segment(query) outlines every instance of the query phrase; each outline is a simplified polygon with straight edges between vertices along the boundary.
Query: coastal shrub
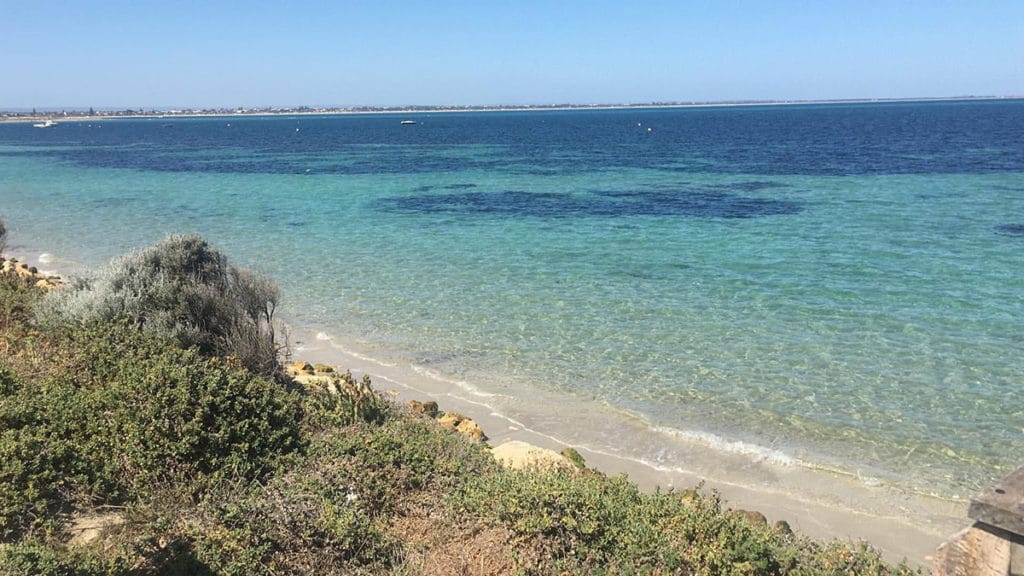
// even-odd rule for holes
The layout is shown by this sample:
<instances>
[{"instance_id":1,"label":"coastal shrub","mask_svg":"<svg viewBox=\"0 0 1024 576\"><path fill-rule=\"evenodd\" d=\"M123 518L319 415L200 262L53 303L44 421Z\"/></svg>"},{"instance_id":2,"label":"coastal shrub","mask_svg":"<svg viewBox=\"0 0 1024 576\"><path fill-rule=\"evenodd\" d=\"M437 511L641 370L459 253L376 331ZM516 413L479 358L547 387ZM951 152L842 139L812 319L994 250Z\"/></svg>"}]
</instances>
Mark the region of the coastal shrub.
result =
<instances>
[{"instance_id":1,"label":"coastal shrub","mask_svg":"<svg viewBox=\"0 0 1024 576\"><path fill-rule=\"evenodd\" d=\"M230 477L258 479L270 471L279 457L300 448L301 401L297 393L286 390L277 383L224 360L203 358L194 350L182 350L174 342L142 332L132 323L102 323L63 329L53 337L50 351L62 369L29 382L19 382L4 372L0 407L0 532L5 539L24 533L52 531L55 516L79 505L122 503L141 496L153 485L165 482L185 481L201 487L201 481Z\"/></svg>"},{"instance_id":2,"label":"coastal shrub","mask_svg":"<svg viewBox=\"0 0 1024 576\"><path fill-rule=\"evenodd\" d=\"M395 509L396 503L403 495L428 489L448 489L460 484L465 479L496 468L494 461L485 447L442 429L433 422L415 418L396 418L379 425L362 422L324 434L310 446L308 459L313 468L334 470L336 483L346 486L364 502L368 510L376 514L389 514Z\"/></svg>"},{"instance_id":3,"label":"coastal shrub","mask_svg":"<svg viewBox=\"0 0 1024 576\"><path fill-rule=\"evenodd\" d=\"M359 497L353 485L353 472L343 463L322 467L305 464L274 477L264 486L255 485L211 493L198 507L197 521L183 527L184 533L193 544L198 559L216 574L348 574L360 571L376 573L393 565L400 558L400 544L386 535L387 518L373 512L368 501Z\"/></svg>"},{"instance_id":4,"label":"coastal shrub","mask_svg":"<svg viewBox=\"0 0 1024 576\"><path fill-rule=\"evenodd\" d=\"M74 279L63 288L48 295L39 311L40 320L51 325L66 322L85 322L128 318L154 334L173 338L185 347L195 347L205 356L234 356L250 369L267 375L278 368L273 318L280 296L278 287L267 278L230 264L225 256L197 235L179 235L169 237L154 246L117 258L92 276Z\"/></svg>"},{"instance_id":5,"label":"coastal shrub","mask_svg":"<svg viewBox=\"0 0 1024 576\"><path fill-rule=\"evenodd\" d=\"M853 547L836 541L824 546L747 521L746 517L723 510L717 495L702 495L695 492L645 494L624 477L610 478L596 473L582 474L563 471L525 471L503 470L474 479L452 493L451 502L458 511L479 516L509 529L518 538L518 566L523 572L537 574L584 573L619 574L656 573L730 574L913 574L905 565L893 566L883 562L877 552L863 545Z\"/></svg>"},{"instance_id":6,"label":"coastal shrub","mask_svg":"<svg viewBox=\"0 0 1024 576\"><path fill-rule=\"evenodd\" d=\"M26 386L6 368L0 368L0 542L6 542L30 532L52 533L59 525L58 513L66 510L69 490L75 467L75 451L48 423L44 410L51 405L57 410L69 406L70 391Z\"/></svg>"},{"instance_id":7,"label":"coastal shrub","mask_svg":"<svg viewBox=\"0 0 1024 576\"><path fill-rule=\"evenodd\" d=\"M34 542L0 545L0 576L110 576L128 574L130 568L123 558L106 559L100 555L81 548L68 549Z\"/></svg>"},{"instance_id":8,"label":"coastal shrub","mask_svg":"<svg viewBox=\"0 0 1024 576\"><path fill-rule=\"evenodd\" d=\"M506 527L520 539L521 548L531 552L524 557L537 565L520 566L529 573L555 573L603 569L613 573L628 567L640 573L655 567L671 572L687 567L668 535L656 530L652 516L654 509L642 506L643 496L634 485L621 478L558 472L502 470L470 482L454 494L454 504L458 510L483 517Z\"/></svg>"},{"instance_id":9,"label":"coastal shrub","mask_svg":"<svg viewBox=\"0 0 1024 576\"><path fill-rule=\"evenodd\" d=\"M356 380L349 370L342 374L334 373L325 378L314 381L307 386L304 398L304 423L308 430L325 430L349 425L358 422L382 423L396 415L393 405L373 389L370 376L364 374L362 379Z\"/></svg>"},{"instance_id":10,"label":"coastal shrub","mask_svg":"<svg viewBox=\"0 0 1024 576\"><path fill-rule=\"evenodd\" d=\"M42 291L13 274L0 274L0 332L6 339L17 338L24 334L32 316L34 304L42 297Z\"/></svg>"},{"instance_id":11,"label":"coastal shrub","mask_svg":"<svg viewBox=\"0 0 1024 576\"><path fill-rule=\"evenodd\" d=\"M174 490L151 498L143 511L149 531L141 535L134 529L135 544L155 568L182 557L213 574L358 574L403 573L403 545L388 532L393 517L423 498L441 504L440 495L476 475L497 468L486 448L421 419L397 417L376 423L363 421L319 432L304 453L292 456L275 474L258 483L227 479L210 486L200 497Z\"/></svg>"},{"instance_id":12,"label":"coastal shrub","mask_svg":"<svg viewBox=\"0 0 1024 576\"><path fill-rule=\"evenodd\" d=\"M61 344L75 356L74 373L60 379L78 389L82 404L93 407L82 431L94 469L104 469L114 464L111 473L119 490L131 492L153 480L213 474L256 478L271 468L275 458L300 446L299 428L301 416L300 398L271 380L255 374L228 360L203 358L194 350L184 350L163 338L140 332L129 323L106 323L68 330Z\"/></svg>"},{"instance_id":13,"label":"coastal shrub","mask_svg":"<svg viewBox=\"0 0 1024 576\"><path fill-rule=\"evenodd\" d=\"M263 488L253 489L245 503L230 506L235 523L227 531L245 539L247 548L268 550L262 565L272 564L291 573L316 573L347 574L362 570L378 573L401 564L401 545L386 533L389 519L418 494L429 489L442 493L475 474L494 469L495 465L486 448L443 430L431 422L408 418L393 418L381 423L359 422L321 434L310 446L305 457L286 473L276 477ZM216 518L223 518L224 503L218 498ZM218 550L230 550L234 547L216 543ZM203 534L225 533L206 529ZM215 545L209 541L199 549Z\"/></svg>"}]
</instances>

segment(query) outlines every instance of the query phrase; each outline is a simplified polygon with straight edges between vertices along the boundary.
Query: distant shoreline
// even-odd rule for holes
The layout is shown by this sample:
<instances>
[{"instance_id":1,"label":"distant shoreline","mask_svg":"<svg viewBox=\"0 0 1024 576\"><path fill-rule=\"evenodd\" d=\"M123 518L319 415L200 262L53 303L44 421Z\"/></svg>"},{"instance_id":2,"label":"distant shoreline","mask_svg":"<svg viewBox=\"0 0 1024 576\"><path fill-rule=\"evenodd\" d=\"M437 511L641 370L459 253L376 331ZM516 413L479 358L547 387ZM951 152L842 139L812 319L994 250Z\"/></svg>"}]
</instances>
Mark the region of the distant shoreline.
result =
<instances>
[{"instance_id":1,"label":"distant shoreline","mask_svg":"<svg viewBox=\"0 0 1024 576\"><path fill-rule=\"evenodd\" d=\"M1006 96L960 96L950 97L822 99L818 100L761 100L739 101L644 103L638 104L579 104L466 106L346 107L250 108L143 110L134 113L129 109L122 111L101 111L91 115L84 111L51 111L32 114L0 111L0 123L20 123L52 120L73 122L122 119L139 119L154 118L159 119L221 117L321 116L350 115L386 115L485 112L518 112L541 111L660 109L816 105L839 104L873 104L1018 100L1024 99L1024 95Z\"/></svg>"}]
</instances>

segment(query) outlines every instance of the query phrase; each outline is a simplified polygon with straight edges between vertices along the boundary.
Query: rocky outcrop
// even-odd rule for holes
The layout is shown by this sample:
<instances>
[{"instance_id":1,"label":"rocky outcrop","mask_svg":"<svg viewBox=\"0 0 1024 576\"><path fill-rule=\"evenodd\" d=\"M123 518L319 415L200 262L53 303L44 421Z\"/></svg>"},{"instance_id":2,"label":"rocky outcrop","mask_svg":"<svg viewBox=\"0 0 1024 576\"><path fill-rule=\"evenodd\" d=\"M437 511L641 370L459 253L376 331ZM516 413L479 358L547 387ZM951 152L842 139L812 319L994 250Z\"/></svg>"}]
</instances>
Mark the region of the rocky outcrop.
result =
<instances>
[{"instance_id":1,"label":"rocky outcrop","mask_svg":"<svg viewBox=\"0 0 1024 576\"><path fill-rule=\"evenodd\" d=\"M475 421L461 414L453 412L447 412L437 416L437 422L444 428L456 431L464 435L473 440L480 441L485 441L487 438L482 429Z\"/></svg>"},{"instance_id":2,"label":"rocky outcrop","mask_svg":"<svg viewBox=\"0 0 1024 576\"><path fill-rule=\"evenodd\" d=\"M364 375L364 380L358 381L348 371L341 375L332 367L321 364L312 365L308 361L294 361L286 367L286 371L297 382L306 386L319 385L324 387L332 393L343 393L349 395L358 402L363 400L373 393L370 388L369 382ZM436 420L440 426L459 433L475 441L486 441L487 437L480 425L467 416L454 412L440 413L437 402L409 400L406 405L410 412L417 413Z\"/></svg>"},{"instance_id":3,"label":"rocky outcrop","mask_svg":"<svg viewBox=\"0 0 1024 576\"><path fill-rule=\"evenodd\" d=\"M315 370L313 366L307 362L303 361L296 361L291 364L288 369L288 372L293 375L311 375L315 373Z\"/></svg>"},{"instance_id":4,"label":"rocky outcrop","mask_svg":"<svg viewBox=\"0 0 1024 576\"><path fill-rule=\"evenodd\" d=\"M421 402L416 400L410 400L405 404L411 412L424 415L431 418L437 418L439 411L438 402L432 401Z\"/></svg>"},{"instance_id":5,"label":"rocky outcrop","mask_svg":"<svg viewBox=\"0 0 1024 576\"><path fill-rule=\"evenodd\" d=\"M779 520L773 525L773 529L778 533L785 535L792 535L793 531L790 525L787 521L783 520Z\"/></svg>"},{"instance_id":6,"label":"rocky outcrop","mask_svg":"<svg viewBox=\"0 0 1024 576\"><path fill-rule=\"evenodd\" d=\"M761 526L767 526L768 522L766 517L760 511L736 510L733 513L747 520L751 524Z\"/></svg>"},{"instance_id":7,"label":"rocky outcrop","mask_svg":"<svg viewBox=\"0 0 1024 576\"><path fill-rule=\"evenodd\" d=\"M70 544L75 545L85 545L105 537L110 530L126 523L124 516L117 512L108 512L110 513L74 514L65 530L71 535Z\"/></svg>"},{"instance_id":8,"label":"rocky outcrop","mask_svg":"<svg viewBox=\"0 0 1024 576\"><path fill-rule=\"evenodd\" d=\"M58 287L61 283L60 277L56 276L50 276L39 272L37 268L33 266L29 266L25 263L21 262L14 258L6 259L0 258L0 274L15 276L27 283L42 289L47 290Z\"/></svg>"}]
</instances>

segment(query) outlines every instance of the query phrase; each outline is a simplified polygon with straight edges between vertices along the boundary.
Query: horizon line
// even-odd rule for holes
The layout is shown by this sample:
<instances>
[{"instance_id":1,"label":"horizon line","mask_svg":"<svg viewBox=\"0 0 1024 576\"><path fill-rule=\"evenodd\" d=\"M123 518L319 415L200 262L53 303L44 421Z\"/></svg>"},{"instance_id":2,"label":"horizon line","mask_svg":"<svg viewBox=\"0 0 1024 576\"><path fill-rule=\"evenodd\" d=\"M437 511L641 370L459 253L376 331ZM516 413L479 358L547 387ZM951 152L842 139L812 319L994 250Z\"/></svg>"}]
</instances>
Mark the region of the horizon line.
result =
<instances>
[{"instance_id":1,"label":"horizon line","mask_svg":"<svg viewBox=\"0 0 1024 576\"><path fill-rule=\"evenodd\" d=\"M582 108L638 108L703 106L788 104L898 102L972 100L1024 99L1024 94L1008 94L1004 95L963 95L941 96L889 97L876 98L865 97L806 99L754 99L651 101L646 102L598 103L583 103L565 102L561 103L479 104L414 104L394 105L378 104L342 105L300 105L214 106L142 106L138 107L106 105L100 106L0 106L0 113L14 113L21 114L34 113L38 115L88 111L119 112L154 112L158 113L200 111L284 111L307 110L340 111L404 111L483 110L571 109Z\"/></svg>"}]
</instances>

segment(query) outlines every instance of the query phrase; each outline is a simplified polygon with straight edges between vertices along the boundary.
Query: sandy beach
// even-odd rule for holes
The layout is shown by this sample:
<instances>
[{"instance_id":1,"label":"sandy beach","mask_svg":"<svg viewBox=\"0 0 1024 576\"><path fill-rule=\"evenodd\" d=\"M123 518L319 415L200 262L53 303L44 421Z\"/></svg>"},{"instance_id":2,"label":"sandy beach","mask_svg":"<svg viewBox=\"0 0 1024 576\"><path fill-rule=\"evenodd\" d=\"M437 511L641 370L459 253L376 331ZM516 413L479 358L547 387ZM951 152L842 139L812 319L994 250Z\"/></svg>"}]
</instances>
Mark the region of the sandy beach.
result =
<instances>
[{"instance_id":1,"label":"sandy beach","mask_svg":"<svg viewBox=\"0 0 1024 576\"><path fill-rule=\"evenodd\" d=\"M911 493L867 479L825 470L819 470L758 455L722 450L701 441L681 440L688 457L681 461L651 462L631 456L629 445L658 440L646 425L617 411L576 399L544 396L508 412L495 408L496 395L474 389L470 383L449 383L410 368L382 363L358 351L353 343L340 343L340 338L292 327L293 358L371 374L375 388L403 402L409 400L436 400L442 410L463 413L482 425L492 446L515 440L558 451L569 446L578 450L589 465L610 475L625 474L645 490L684 490L700 485L705 492L718 491L728 508L760 511L772 522L784 520L800 533L817 539L866 540L893 562L906 558L912 565L929 566L936 546L968 524L964 502ZM617 438L618 448L605 449L609 437Z\"/></svg>"}]
</instances>

